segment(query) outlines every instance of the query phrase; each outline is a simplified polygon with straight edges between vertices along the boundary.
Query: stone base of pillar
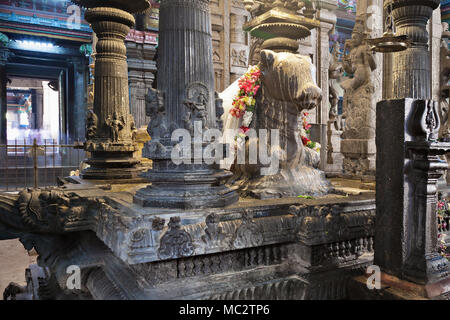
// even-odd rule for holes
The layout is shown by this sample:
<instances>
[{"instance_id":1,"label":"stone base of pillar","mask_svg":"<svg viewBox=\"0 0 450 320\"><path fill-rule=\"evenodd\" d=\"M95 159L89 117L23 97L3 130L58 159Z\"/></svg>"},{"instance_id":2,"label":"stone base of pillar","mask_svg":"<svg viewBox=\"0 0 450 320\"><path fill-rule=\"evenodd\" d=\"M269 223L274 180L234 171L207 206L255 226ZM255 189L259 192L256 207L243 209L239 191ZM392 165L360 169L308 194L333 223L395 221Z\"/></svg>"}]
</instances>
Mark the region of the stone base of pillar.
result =
<instances>
[{"instance_id":1,"label":"stone base of pillar","mask_svg":"<svg viewBox=\"0 0 450 320\"><path fill-rule=\"evenodd\" d=\"M343 170L345 174L359 176L366 176L375 175L376 163L376 149L375 144L373 140L357 139L345 139L341 141L341 152L344 156L343 163Z\"/></svg>"},{"instance_id":2,"label":"stone base of pillar","mask_svg":"<svg viewBox=\"0 0 450 320\"><path fill-rule=\"evenodd\" d=\"M143 172L141 168L93 168L91 167L84 170L81 175L80 175L82 179L91 180L105 180L126 179L134 179L138 178L139 173Z\"/></svg>"},{"instance_id":3,"label":"stone base of pillar","mask_svg":"<svg viewBox=\"0 0 450 320\"><path fill-rule=\"evenodd\" d=\"M165 161L157 161L153 160L153 168L143 175L148 180L153 184L137 191L134 197L134 203L141 205L143 207L157 207L187 209L224 207L238 201L238 195L235 190L229 188L224 185L223 181L233 175L229 172L219 171L212 170L206 166L200 165L183 165L177 166L178 170L173 170L171 160Z\"/></svg>"},{"instance_id":4,"label":"stone base of pillar","mask_svg":"<svg viewBox=\"0 0 450 320\"><path fill-rule=\"evenodd\" d=\"M197 164L192 161L184 161L184 163L176 164L170 157L172 148L167 147L165 156L153 158L153 167L141 176L145 178L152 184L143 189L136 191L133 202L144 207L178 208L183 209L208 208L214 208L223 207L237 202L239 197L235 189L225 186L225 181L232 176L231 172L219 169L218 165L208 165L203 161ZM147 155L144 148L144 156Z\"/></svg>"},{"instance_id":5,"label":"stone base of pillar","mask_svg":"<svg viewBox=\"0 0 450 320\"><path fill-rule=\"evenodd\" d=\"M143 169L137 166L140 162L138 158L133 158L133 154L137 148L133 145L129 146L122 145L110 151L92 151L91 157L86 162L90 167L86 168L80 175L83 179L96 180L132 179L137 178L139 173L141 173ZM87 146L85 150L89 150L89 146ZM122 149L120 150L115 149Z\"/></svg>"},{"instance_id":6,"label":"stone base of pillar","mask_svg":"<svg viewBox=\"0 0 450 320\"><path fill-rule=\"evenodd\" d=\"M349 281L348 287L349 297L352 300L426 300L430 299L435 300L450 300L450 279L445 279L438 282L426 285L422 285L400 279L394 276L382 272L380 278L380 289L374 288L369 290L368 283L373 284L369 275L364 275L353 278Z\"/></svg>"}]
</instances>

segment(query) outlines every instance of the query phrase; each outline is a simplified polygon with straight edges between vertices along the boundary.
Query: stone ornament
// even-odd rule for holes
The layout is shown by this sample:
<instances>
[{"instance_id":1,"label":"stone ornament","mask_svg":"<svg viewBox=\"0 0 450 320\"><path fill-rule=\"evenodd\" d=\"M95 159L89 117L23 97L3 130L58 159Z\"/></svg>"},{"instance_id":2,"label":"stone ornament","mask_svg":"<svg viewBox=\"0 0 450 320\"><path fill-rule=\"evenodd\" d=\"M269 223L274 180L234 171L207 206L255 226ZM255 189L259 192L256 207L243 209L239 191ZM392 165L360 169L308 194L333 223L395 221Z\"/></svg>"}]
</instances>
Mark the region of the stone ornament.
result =
<instances>
[{"instance_id":1,"label":"stone ornament","mask_svg":"<svg viewBox=\"0 0 450 320\"><path fill-rule=\"evenodd\" d=\"M193 135L194 131L194 125L196 121L201 121L203 129L208 130L207 115L207 108L209 100L209 92L208 87L204 84L200 82L192 82L186 89L186 99L184 103L188 110L186 112L186 117L184 120L185 129L189 130Z\"/></svg>"},{"instance_id":2,"label":"stone ornament","mask_svg":"<svg viewBox=\"0 0 450 320\"><path fill-rule=\"evenodd\" d=\"M242 224L237 230L234 236L232 241L234 248L238 249L248 247L254 247L262 245L263 241L263 236L261 231L258 226L253 220L253 212L245 211L242 215Z\"/></svg>"},{"instance_id":3,"label":"stone ornament","mask_svg":"<svg viewBox=\"0 0 450 320\"><path fill-rule=\"evenodd\" d=\"M191 256L195 250L193 245L191 236L185 231L181 229L181 221L180 217L172 217L170 220L168 225L169 229L162 237L160 241L160 246L158 250L158 256L162 259L167 259Z\"/></svg>"},{"instance_id":4,"label":"stone ornament","mask_svg":"<svg viewBox=\"0 0 450 320\"><path fill-rule=\"evenodd\" d=\"M205 233L202 237L203 242L208 246L214 247L215 246L219 245L225 240L226 236L226 235L223 230L223 229L220 225L220 216L217 214L213 213L213 214L208 215L205 220L206 226Z\"/></svg>"},{"instance_id":5,"label":"stone ornament","mask_svg":"<svg viewBox=\"0 0 450 320\"><path fill-rule=\"evenodd\" d=\"M339 99L337 89L338 81L344 73L342 62L340 60L341 53L340 49L340 45L337 40L333 45L332 53L330 61L329 70L329 95L330 108L329 115L330 121L333 121L335 126L336 130L341 130L341 122L338 118L339 118L338 111L338 103Z\"/></svg>"},{"instance_id":6,"label":"stone ornament","mask_svg":"<svg viewBox=\"0 0 450 320\"><path fill-rule=\"evenodd\" d=\"M341 86L344 90L343 113L342 118L344 122L341 144L341 152L344 156L343 163L343 170L345 174L361 176L367 176L374 175L375 169L375 121L376 117L375 82L372 82L372 73L377 67L373 54L370 47L367 42L367 36L365 24L366 15L357 17L352 34L352 39L346 41L343 53L350 52L344 55L342 64L345 71L349 74L353 74L353 78L349 78L341 82Z\"/></svg>"},{"instance_id":7,"label":"stone ornament","mask_svg":"<svg viewBox=\"0 0 450 320\"><path fill-rule=\"evenodd\" d=\"M91 140L96 136L98 125L98 119L97 115L93 112L92 111L88 111L86 119L86 140Z\"/></svg>"},{"instance_id":8,"label":"stone ornament","mask_svg":"<svg viewBox=\"0 0 450 320\"><path fill-rule=\"evenodd\" d=\"M450 51L448 48L448 39L450 36L449 27L448 23L443 23L443 30L440 51L440 104L439 113L441 121L441 127L439 135L440 138L446 141L450 141L449 104L450 92L450 88L448 84L450 79Z\"/></svg>"},{"instance_id":9,"label":"stone ornament","mask_svg":"<svg viewBox=\"0 0 450 320\"><path fill-rule=\"evenodd\" d=\"M242 67L247 67L247 51L245 50L240 50L232 49L231 56L232 60L232 64L233 66Z\"/></svg>"},{"instance_id":10,"label":"stone ornament","mask_svg":"<svg viewBox=\"0 0 450 320\"><path fill-rule=\"evenodd\" d=\"M438 113L439 103L435 101L429 100L427 101L419 101L415 103L415 107L413 115L409 122L409 126L412 133L417 141L421 140L426 141L435 141L438 139L438 135L440 126L440 118Z\"/></svg>"},{"instance_id":11,"label":"stone ornament","mask_svg":"<svg viewBox=\"0 0 450 320\"><path fill-rule=\"evenodd\" d=\"M130 240L130 249L138 249L150 247L152 245L152 241L151 236L149 230L144 228L140 228L133 233Z\"/></svg>"},{"instance_id":12,"label":"stone ornament","mask_svg":"<svg viewBox=\"0 0 450 320\"><path fill-rule=\"evenodd\" d=\"M125 120L123 116L119 117L117 112L114 112L114 113L113 117L109 116L108 117L105 122L106 124L109 128L111 133L110 132L111 138L113 143L116 143L120 141L119 133L124 129L125 125Z\"/></svg>"},{"instance_id":13,"label":"stone ornament","mask_svg":"<svg viewBox=\"0 0 450 320\"><path fill-rule=\"evenodd\" d=\"M223 121L222 117L224 113L223 101L224 100L220 98L218 93L216 91L215 93L215 98L216 116L216 120L217 128L220 130L224 129L223 128Z\"/></svg>"}]
</instances>

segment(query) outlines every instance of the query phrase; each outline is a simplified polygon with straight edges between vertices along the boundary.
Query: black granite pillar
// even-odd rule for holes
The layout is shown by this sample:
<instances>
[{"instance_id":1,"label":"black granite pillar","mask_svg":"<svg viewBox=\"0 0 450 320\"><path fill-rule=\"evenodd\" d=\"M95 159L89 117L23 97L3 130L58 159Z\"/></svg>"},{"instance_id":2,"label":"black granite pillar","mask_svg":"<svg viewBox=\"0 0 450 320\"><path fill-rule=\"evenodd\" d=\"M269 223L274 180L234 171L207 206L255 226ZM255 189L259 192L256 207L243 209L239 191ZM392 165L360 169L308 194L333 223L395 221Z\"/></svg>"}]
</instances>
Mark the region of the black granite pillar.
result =
<instances>
[{"instance_id":1,"label":"black granite pillar","mask_svg":"<svg viewBox=\"0 0 450 320\"><path fill-rule=\"evenodd\" d=\"M392 13L397 29L397 35L407 35L413 45L407 50L390 54L389 63L385 63L384 73L390 73L391 77L385 77L383 81L392 81L384 84L384 101L377 103L376 144L377 149L376 200L375 263L384 273L425 286L429 298L448 291L446 283L450 268L448 261L438 253L437 224L437 181L448 164L437 157L450 151L450 144L437 142L437 136L440 125L437 103L431 100L429 53L427 45L428 37L426 26L433 10L438 7L440 1L434 0L417 1L411 0L389 0L384 2L386 8L392 6ZM439 290L429 290L431 285Z\"/></svg>"},{"instance_id":2,"label":"black granite pillar","mask_svg":"<svg viewBox=\"0 0 450 320\"><path fill-rule=\"evenodd\" d=\"M96 46L95 80L94 103L93 113L88 113L85 150L90 152L91 156L86 162L91 166L82 172L82 178L87 179L123 179L136 178L139 171L135 166L140 160L133 158L133 153L138 149L134 139L135 127L134 119L129 111L128 67L126 57L126 49L124 41L135 21L132 14L124 10L111 7L94 7L88 7L84 17L91 25L98 38Z\"/></svg>"},{"instance_id":3,"label":"black granite pillar","mask_svg":"<svg viewBox=\"0 0 450 320\"><path fill-rule=\"evenodd\" d=\"M437 180L442 174L442 170L448 166L444 161L440 160L437 156L446 152L450 145L439 143L429 139L427 135L427 125L422 125L420 120L437 116L434 102L429 100L402 99L398 100L381 101L377 106L377 133L376 138L377 150L377 162L376 193L377 208L375 242L375 264L381 267L382 271L400 278L411 280L417 283L426 284L438 280L448 272L448 264L445 258L441 257L438 253L437 239L436 198L436 188ZM442 269L434 269L437 265ZM435 126L430 132L435 131Z\"/></svg>"},{"instance_id":4,"label":"black granite pillar","mask_svg":"<svg viewBox=\"0 0 450 320\"><path fill-rule=\"evenodd\" d=\"M221 100L216 98L214 87L214 72L212 58L212 41L209 5L209 0L163 0L160 5L157 90L151 89L147 96L146 111L151 120L147 128L152 140L144 146L143 156L153 160L153 168L147 171L144 175L152 184L146 188L137 191L133 201L145 207L191 208L223 207L239 200L235 191L225 186L225 181L232 174L219 168L217 159L209 158L214 164L202 157L205 146L204 141L194 141L195 137L202 139L204 130L218 128L216 108L221 108ZM186 129L190 137L183 137L184 146L180 148L171 138L175 129ZM182 150L183 154L183 163L174 163L173 151ZM190 139L187 143L192 149L187 151L185 139Z\"/></svg>"},{"instance_id":5,"label":"black granite pillar","mask_svg":"<svg viewBox=\"0 0 450 320\"><path fill-rule=\"evenodd\" d=\"M409 49L391 54L390 59L390 65L392 68L389 72L393 81L386 91L385 96L386 99L401 99L406 97L417 99L431 99L431 76L430 53L428 49L428 39L427 24L432 14L433 10L437 8L439 4L439 0L425 0L421 1L405 0L389 0L385 2L385 9L392 6L392 15L394 19L396 27L396 36L407 35L412 44Z\"/></svg>"},{"instance_id":6,"label":"black granite pillar","mask_svg":"<svg viewBox=\"0 0 450 320\"><path fill-rule=\"evenodd\" d=\"M185 107L186 91L189 85L199 83L205 86L208 90L207 112L209 116L208 123L210 127L215 127L214 88L214 71L212 57L212 35L210 17L209 0L196 0L192 1L174 0L165 0L161 2L159 20L158 70L157 81L158 89L165 91L165 100L166 110L169 121L173 121L183 127L183 119L189 110Z\"/></svg>"},{"instance_id":7,"label":"black granite pillar","mask_svg":"<svg viewBox=\"0 0 450 320\"><path fill-rule=\"evenodd\" d=\"M73 141L83 141L85 133L85 117L87 110L87 97L88 59L81 57L77 59L74 59L74 78L73 87L74 97L73 110L71 111L72 117L71 123L74 125L71 133L71 137Z\"/></svg>"}]
</instances>

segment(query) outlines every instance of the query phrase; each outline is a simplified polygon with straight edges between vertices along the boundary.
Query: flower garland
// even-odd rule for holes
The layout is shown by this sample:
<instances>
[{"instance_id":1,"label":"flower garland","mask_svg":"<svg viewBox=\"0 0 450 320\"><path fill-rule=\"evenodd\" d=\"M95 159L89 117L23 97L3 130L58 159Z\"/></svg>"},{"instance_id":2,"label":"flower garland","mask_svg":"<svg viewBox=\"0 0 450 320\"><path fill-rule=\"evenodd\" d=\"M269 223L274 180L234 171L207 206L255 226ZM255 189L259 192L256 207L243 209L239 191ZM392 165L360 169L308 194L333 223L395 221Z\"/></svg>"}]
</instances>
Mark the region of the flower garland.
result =
<instances>
[{"instance_id":1,"label":"flower garland","mask_svg":"<svg viewBox=\"0 0 450 320\"><path fill-rule=\"evenodd\" d=\"M256 101L255 97L261 85L260 78L261 72L258 66L251 66L247 72L238 80L239 88L239 92L233 100L233 108L230 109L230 114L234 117L239 118L243 117L243 122L235 141L242 143L247 135L251 123L253 119L253 114L255 109Z\"/></svg>"},{"instance_id":2,"label":"flower garland","mask_svg":"<svg viewBox=\"0 0 450 320\"><path fill-rule=\"evenodd\" d=\"M239 145L242 145L249 130L249 127L252 122L256 103L256 95L261 86L260 75L261 77L261 72L258 66L251 66L247 72L238 80L239 91L233 100L232 107L229 112L234 118L243 118L242 126L240 127L239 132L235 138ZM304 112L302 118L302 125L300 129L300 133L303 145L318 152L320 152L321 145L316 142L312 142L307 136L310 132L311 126L307 121L308 113Z\"/></svg>"},{"instance_id":3,"label":"flower garland","mask_svg":"<svg viewBox=\"0 0 450 320\"><path fill-rule=\"evenodd\" d=\"M319 143L311 141L306 135L310 134L310 130L312 126L307 122L307 117L310 113L304 112L302 116L302 124L300 128L300 134L302 141L303 145L317 152L320 152L321 146Z\"/></svg>"},{"instance_id":4,"label":"flower garland","mask_svg":"<svg viewBox=\"0 0 450 320\"><path fill-rule=\"evenodd\" d=\"M450 205L444 200L439 200L437 205L438 227L438 235L439 251L442 256L450 260L450 255L448 252L445 239L446 235L445 234L445 230L446 232L448 226L447 223L449 219Z\"/></svg>"}]
</instances>

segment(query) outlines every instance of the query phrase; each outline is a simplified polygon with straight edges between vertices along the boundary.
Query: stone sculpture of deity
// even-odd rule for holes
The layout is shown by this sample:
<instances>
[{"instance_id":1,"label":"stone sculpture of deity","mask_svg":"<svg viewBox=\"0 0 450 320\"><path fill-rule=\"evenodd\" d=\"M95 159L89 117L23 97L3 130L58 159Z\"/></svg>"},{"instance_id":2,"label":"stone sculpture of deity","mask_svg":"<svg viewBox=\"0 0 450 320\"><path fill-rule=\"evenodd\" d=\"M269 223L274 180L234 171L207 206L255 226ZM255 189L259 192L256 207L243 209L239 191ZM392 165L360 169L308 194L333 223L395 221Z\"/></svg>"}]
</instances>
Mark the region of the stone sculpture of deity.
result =
<instances>
[{"instance_id":1,"label":"stone sculpture of deity","mask_svg":"<svg viewBox=\"0 0 450 320\"><path fill-rule=\"evenodd\" d=\"M365 38L364 28L361 20L356 22L352 35L352 39L346 41L344 52L343 67L346 72L355 76L342 82L341 86L347 91L355 91L370 81L371 72L375 70L377 67L372 53L369 46L364 42ZM349 50L349 54L345 53Z\"/></svg>"},{"instance_id":2,"label":"stone sculpture of deity","mask_svg":"<svg viewBox=\"0 0 450 320\"><path fill-rule=\"evenodd\" d=\"M106 125L110 128L111 132L111 137L113 142L118 142L119 140L119 133L125 126L125 122L123 118L123 116L119 117L117 112L114 112L114 113L113 117L109 116L106 120Z\"/></svg>"},{"instance_id":3,"label":"stone sculpture of deity","mask_svg":"<svg viewBox=\"0 0 450 320\"><path fill-rule=\"evenodd\" d=\"M374 54L366 41L365 22L364 17L358 17L355 23L352 35L352 39L346 41L344 50L343 65L344 70L351 77L341 82L341 86L344 90L343 113L342 117L345 121L343 129L341 144L341 151L344 156L343 167L345 173L358 176L367 175L372 175L375 169L375 155L374 151L375 147L376 114L375 87L376 83L372 79L372 73L377 67Z\"/></svg>"},{"instance_id":4,"label":"stone sculpture of deity","mask_svg":"<svg viewBox=\"0 0 450 320\"><path fill-rule=\"evenodd\" d=\"M343 74L343 67L340 58L341 53L340 49L340 45L337 41L333 44L332 51L332 55L330 60L329 71L329 97L330 107L329 116L330 120L335 122L336 129L340 131L341 122L338 116L338 103L339 99L338 90L338 81Z\"/></svg>"}]
</instances>

